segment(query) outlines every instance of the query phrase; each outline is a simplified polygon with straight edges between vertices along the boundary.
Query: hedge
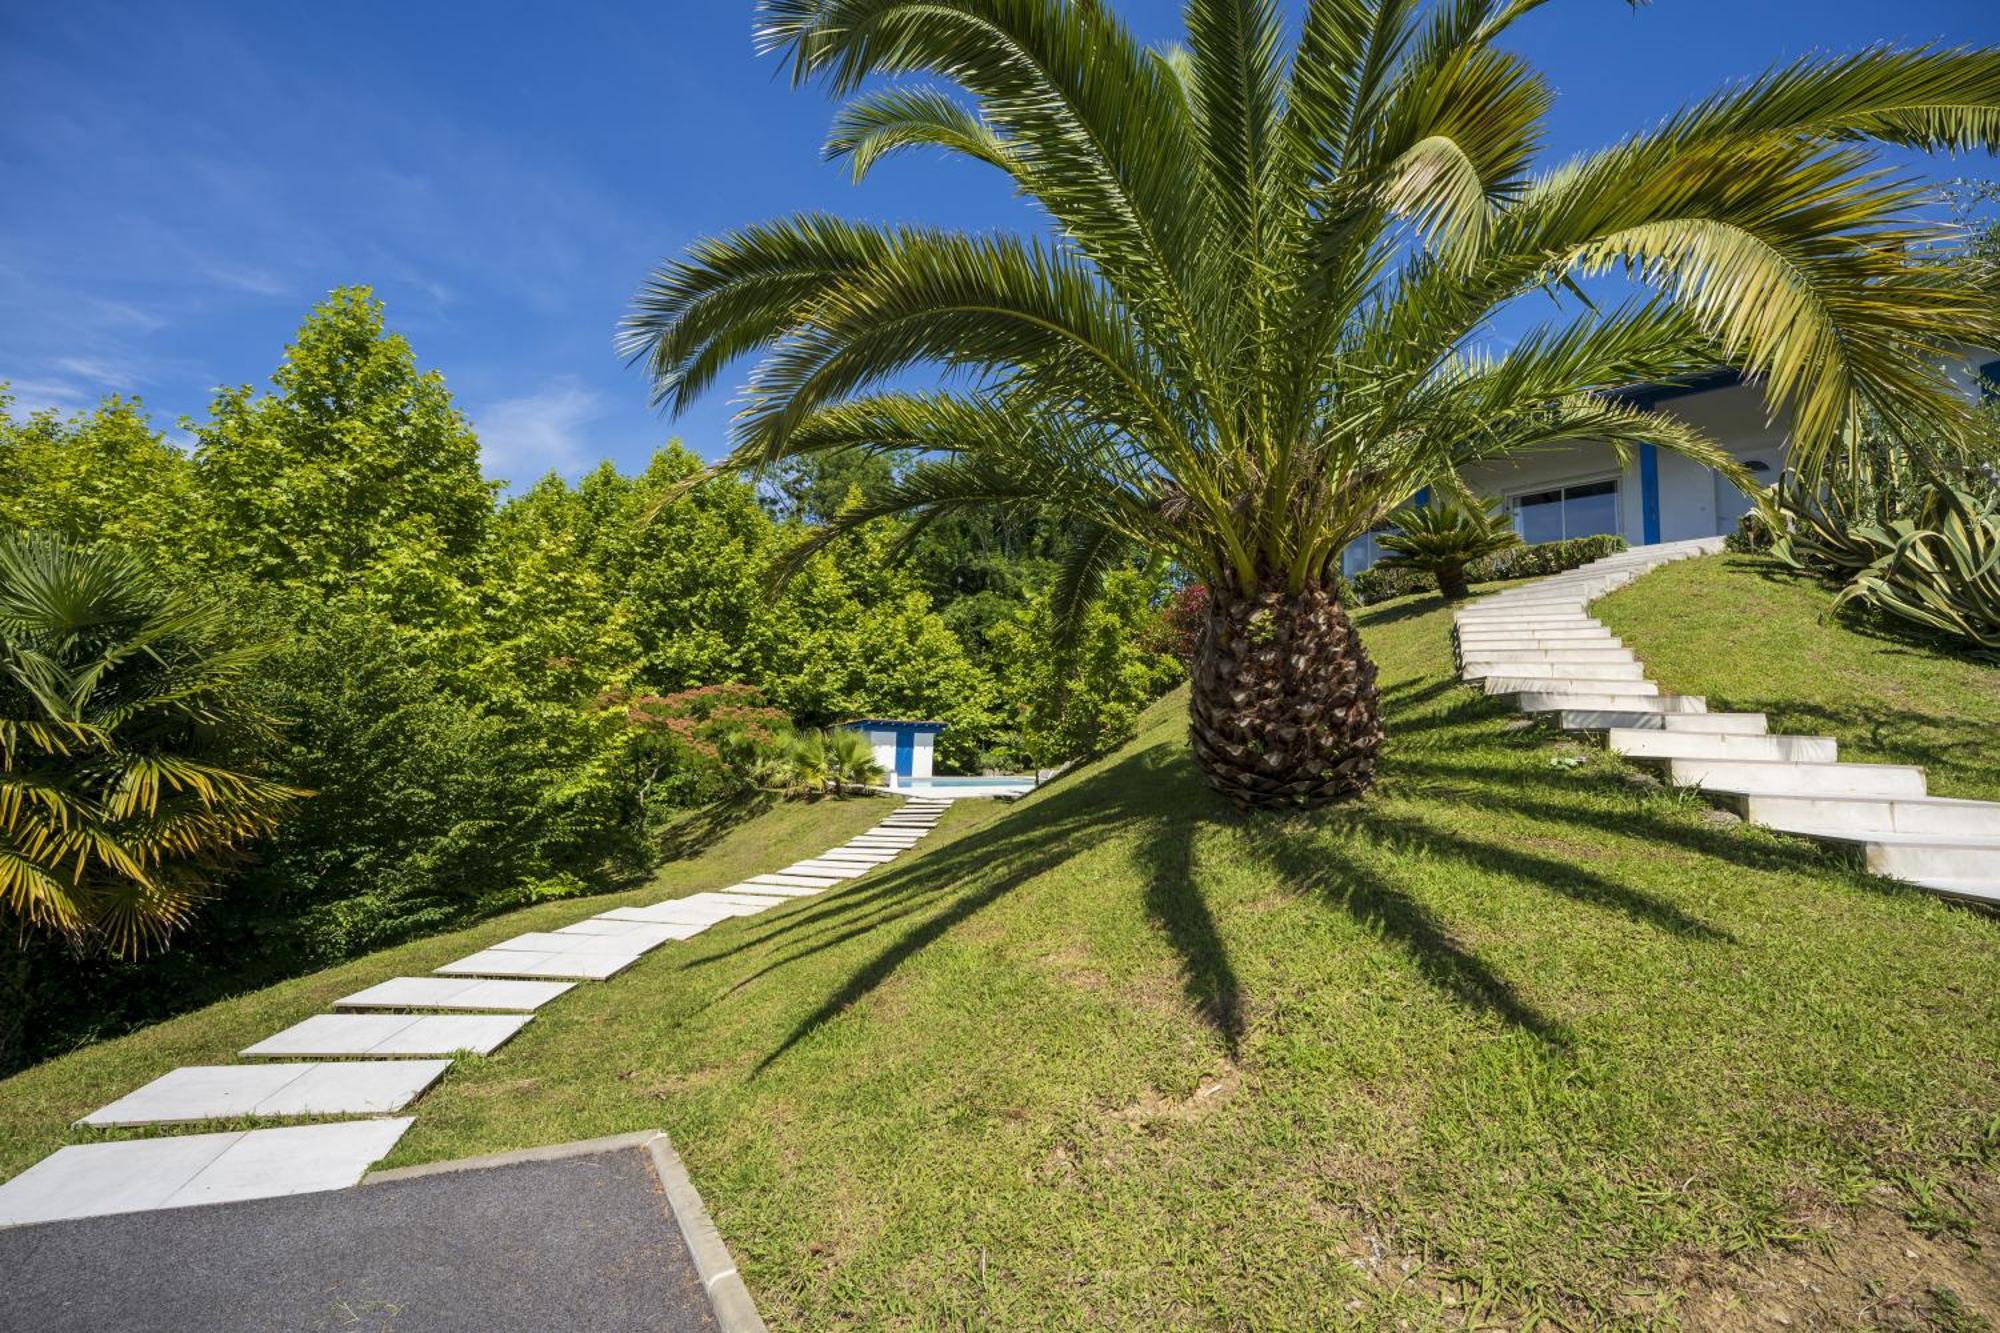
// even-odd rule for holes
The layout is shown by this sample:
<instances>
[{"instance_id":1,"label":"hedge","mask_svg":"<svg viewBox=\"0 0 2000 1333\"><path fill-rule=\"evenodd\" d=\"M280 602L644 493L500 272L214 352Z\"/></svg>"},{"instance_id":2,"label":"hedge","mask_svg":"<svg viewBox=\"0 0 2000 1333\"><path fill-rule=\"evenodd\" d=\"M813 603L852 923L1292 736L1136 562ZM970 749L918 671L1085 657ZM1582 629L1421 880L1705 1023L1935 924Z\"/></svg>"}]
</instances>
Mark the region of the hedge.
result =
<instances>
[{"instance_id":1,"label":"hedge","mask_svg":"<svg viewBox=\"0 0 2000 1333\"><path fill-rule=\"evenodd\" d=\"M1516 547L1472 562L1467 568L1468 579L1473 583L1546 576L1561 573L1628 549L1628 544L1622 536L1603 534L1588 537ZM1355 576L1350 583L1355 603L1365 605L1413 594L1436 590L1435 580L1425 572L1377 564Z\"/></svg>"}]
</instances>

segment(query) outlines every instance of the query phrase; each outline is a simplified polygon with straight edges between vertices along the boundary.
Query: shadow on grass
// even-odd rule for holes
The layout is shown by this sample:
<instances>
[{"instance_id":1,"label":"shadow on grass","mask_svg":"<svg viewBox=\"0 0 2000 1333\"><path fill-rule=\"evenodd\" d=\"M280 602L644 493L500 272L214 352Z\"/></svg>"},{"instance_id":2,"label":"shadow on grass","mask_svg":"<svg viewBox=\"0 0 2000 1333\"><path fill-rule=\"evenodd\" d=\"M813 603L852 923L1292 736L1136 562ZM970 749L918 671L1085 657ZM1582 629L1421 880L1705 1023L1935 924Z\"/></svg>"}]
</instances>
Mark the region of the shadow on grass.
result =
<instances>
[{"instance_id":1,"label":"shadow on grass","mask_svg":"<svg viewBox=\"0 0 2000 1333\"><path fill-rule=\"evenodd\" d=\"M1458 1004L1557 1046L1568 1044L1567 1032L1476 953L1394 868L1398 858L1512 881L1701 944L1730 944L1732 937L1664 898L1557 855L1472 835L1380 799L1310 815L1238 817L1211 795L1177 742L1161 742L1060 787L861 887L806 904L760 926L728 948L689 958L686 968L709 968L767 950L773 954L728 987L731 993L792 964L880 931L894 935L852 971L758 1063L761 1073L824 1024L874 992L919 952L1031 880L1108 841L1129 843L1143 908L1178 958L1183 995L1233 1059L1246 1035L1245 997L1215 913L1200 889L1196 861L1204 834L1238 832L1242 846L1276 886L1341 910L1407 959L1415 974ZM1562 803L1554 783L1510 772L1496 785L1492 771L1432 762L1420 747L1390 765L1392 785L1464 787L1467 796L1530 818L1577 822L1608 833L1662 837L1726 859L1753 860L1737 840L1639 814L1612 816ZM1404 702L1433 701L1452 687L1448 681L1411 683L1391 690ZM1488 702L1475 695L1446 713L1485 715ZM1766 867L1780 853L1758 848L1753 859ZM1417 716L1397 724L1406 733L1428 720Z\"/></svg>"},{"instance_id":2,"label":"shadow on grass","mask_svg":"<svg viewBox=\"0 0 2000 1333\"><path fill-rule=\"evenodd\" d=\"M677 819L665 828L656 840L656 850L661 863L693 858L713 848L731 831L743 823L776 807L781 801L774 793L752 791L713 802Z\"/></svg>"}]
</instances>

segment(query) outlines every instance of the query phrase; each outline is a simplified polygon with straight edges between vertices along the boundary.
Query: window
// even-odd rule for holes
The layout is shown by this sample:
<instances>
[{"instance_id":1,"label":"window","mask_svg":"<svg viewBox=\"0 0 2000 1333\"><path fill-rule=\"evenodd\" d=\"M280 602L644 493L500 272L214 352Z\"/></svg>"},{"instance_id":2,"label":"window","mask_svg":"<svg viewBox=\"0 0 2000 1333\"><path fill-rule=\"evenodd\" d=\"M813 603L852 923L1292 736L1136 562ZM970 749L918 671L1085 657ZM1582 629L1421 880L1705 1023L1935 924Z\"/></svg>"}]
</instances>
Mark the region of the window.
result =
<instances>
[{"instance_id":1,"label":"window","mask_svg":"<svg viewBox=\"0 0 2000 1333\"><path fill-rule=\"evenodd\" d=\"M1512 502L1516 529L1525 542L1535 544L1619 531L1618 484L1615 479L1562 487L1515 497Z\"/></svg>"},{"instance_id":2,"label":"window","mask_svg":"<svg viewBox=\"0 0 2000 1333\"><path fill-rule=\"evenodd\" d=\"M1982 403L2000 400L2000 359L1986 363L1978 368L1978 373L1981 380L1980 389L1980 396Z\"/></svg>"},{"instance_id":3,"label":"window","mask_svg":"<svg viewBox=\"0 0 2000 1333\"><path fill-rule=\"evenodd\" d=\"M1342 554L1342 574L1350 578L1371 566L1382 557L1383 552L1377 540L1378 536L1388 531L1388 527L1381 527L1364 534L1347 545Z\"/></svg>"}]
</instances>

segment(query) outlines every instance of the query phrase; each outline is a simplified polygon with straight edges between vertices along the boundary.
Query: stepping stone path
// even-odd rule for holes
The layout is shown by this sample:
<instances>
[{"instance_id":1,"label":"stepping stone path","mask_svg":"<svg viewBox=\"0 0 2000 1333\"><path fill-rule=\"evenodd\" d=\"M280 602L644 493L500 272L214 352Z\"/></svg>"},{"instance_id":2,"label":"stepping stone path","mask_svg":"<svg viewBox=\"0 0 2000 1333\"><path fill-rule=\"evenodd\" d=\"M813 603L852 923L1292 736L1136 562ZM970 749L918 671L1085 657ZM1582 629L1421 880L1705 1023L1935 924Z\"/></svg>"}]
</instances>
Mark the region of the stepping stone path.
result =
<instances>
[{"instance_id":1,"label":"stepping stone path","mask_svg":"<svg viewBox=\"0 0 2000 1333\"><path fill-rule=\"evenodd\" d=\"M401 1110L441 1078L451 1061L443 1059L399 1059L334 1064L310 1063L185 1067L173 1070L136 1091L86 1116L79 1124L94 1127L118 1127L258 1116L269 1117L383 1114Z\"/></svg>"},{"instance_id":2,"label":"stepping stone path","mask_svg":"<svg viewBox=\"0 0 2000 1333\"><path fill-rule=\"evenodd\" d=\"M352 1186L400 1140L414 1118L388 1114L408 1107L445 1074L455 1052L493 1053L533 1020L535 1012L582 983L608 980L654 950L734 917L754 914L867 874L915 845L950 807L948 797L909 802L873 830L826 854L727 888L643 907L614 908L555 931L524 933L439 967L432 976L391 978L334 1002L335 1012L311 1017L241 1051L250 1064L180 1067L82 1118L80 1128L123 1128L254 1117L361 1116L371 1119L72 1145L59 1150L0 1187L0 1226L304 1193Z\"/></svg>"},{"instance_id":3,"label":"stepping stone path","mask_svg":"<svg viewBox=\"0 0 2000 1333\"><path fill-rule=\"evenodd\" d=\"M1751 822L1851 850L1871 871L1946 895L2000 904L2000 803L1930 797L1923 768L1840 761L1834 737L1769 734L1763 713L1710 713L1703 697L1664 694L1634 655L1585 609L1592 600L1668 562L1723 550L1720 537L1637 548L1479 600L1457 613L1454 635L1460 675L1525 712L1544 715L1564 731L1600 737L1610 749L1659 770L1676 786L1691 787Z\"/></svg>"}]
</instances>

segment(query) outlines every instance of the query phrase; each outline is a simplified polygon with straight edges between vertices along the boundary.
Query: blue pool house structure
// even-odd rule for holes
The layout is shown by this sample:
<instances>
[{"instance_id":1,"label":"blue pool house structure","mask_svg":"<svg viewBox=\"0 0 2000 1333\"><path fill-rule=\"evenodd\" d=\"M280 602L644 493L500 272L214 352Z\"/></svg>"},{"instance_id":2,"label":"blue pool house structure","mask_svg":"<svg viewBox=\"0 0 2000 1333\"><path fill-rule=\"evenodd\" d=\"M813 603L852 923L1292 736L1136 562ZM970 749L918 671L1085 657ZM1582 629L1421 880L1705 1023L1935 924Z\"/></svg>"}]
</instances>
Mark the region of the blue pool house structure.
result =
<instances>
[{"instance_id":1,"label":"blue pool house structure","mask_svg":"<svg viewBox=\"0 0 2000 1333\"><path fill-rule=\"evenodd\" d=\"M928 720L877 719L859 719L846 723L849 728L864 733L872 746L877 764L889 775L891 786L907 785L914 780L927 780L933 776L935 738L944 729L945 723Z\"/></svg>"},{"instance_id":2,"label":"blue pool house structure","mask_svg":"<svg viewBox=\"0 0 2000 1333\"><path fill-rule=\"evenodd\" d=\"M1584 443L1463 469L1462 478L1475 493L1502 502L1518 534L1530 544L1601 534L1620 534L1633 546L1728 534L1751 505L1750 499L1717 472L1647 444L1623 462L1607 445ZM1673 413L1704 431L1742 462L1760 487L1777 481L1785 466L1789 423L1782 415L1773 420L1760 387L1730 372L1720 372L1679 383L1634 386L1616 396L1635 406ZM1966 349L1946 370L1969 397L1990 399L2000 392L2000 361L1992 353ZM1343 572L1351 576L1375 562L1381 554L1373 532L1352 543L1343 553Z\"/></svg>"}]
</instances>

